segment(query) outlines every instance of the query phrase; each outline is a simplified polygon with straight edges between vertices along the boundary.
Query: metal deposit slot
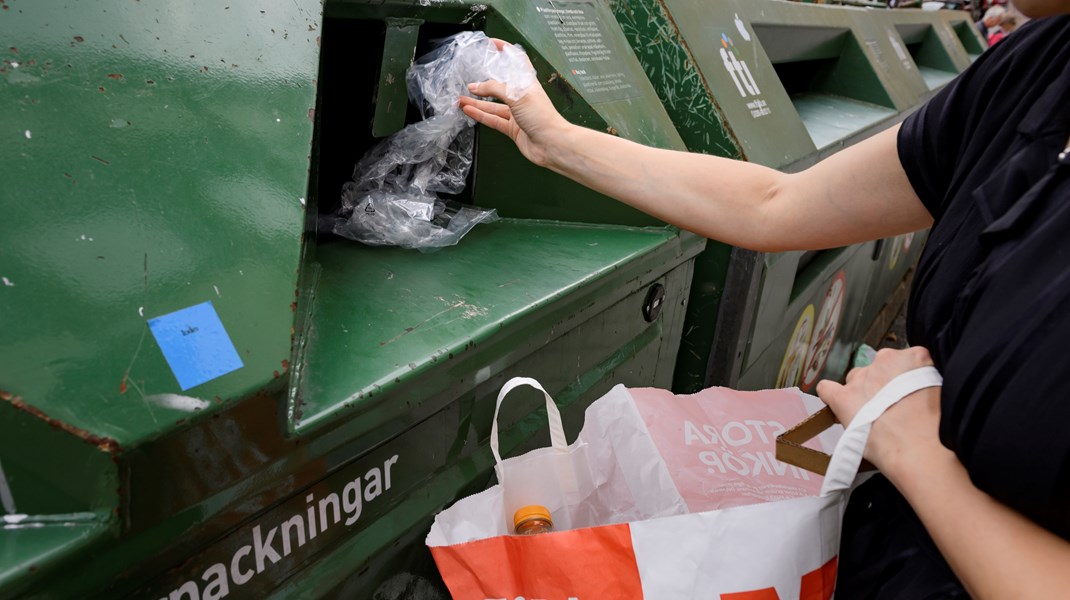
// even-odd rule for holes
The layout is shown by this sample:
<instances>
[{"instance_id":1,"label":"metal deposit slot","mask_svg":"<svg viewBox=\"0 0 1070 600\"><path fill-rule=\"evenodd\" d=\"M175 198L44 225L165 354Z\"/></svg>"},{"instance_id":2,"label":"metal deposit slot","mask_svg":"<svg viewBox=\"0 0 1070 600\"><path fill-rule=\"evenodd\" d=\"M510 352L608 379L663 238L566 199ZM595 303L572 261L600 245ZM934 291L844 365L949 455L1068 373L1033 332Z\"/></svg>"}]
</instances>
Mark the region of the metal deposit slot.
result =
<instances>
[{"instance_id":1,"label":"metal deposit slot","mask_svg":"<svg viewBox=\"0 0 1070 600\"><path fill-rule=\"evenodd\" d=\"M824 27L795 27L754 24L754 29L814 143L820 149L838 142L847 143L852 136L895 115L895 105L874 71L854 35L846 28Z\"/></svg>"},{"instance_id":2,"label":"metal deposit slot","mask_svg":"<svg viewBox=\"0 0 1070 600\"><path fill-rule=\"evenodd\" d=\"M931 90L941 87L956 77L958 72L949 54L933 28L930 24L898 24L896 29L906 45L908 50L927 86Z\"/></svg>"}]
</instances>

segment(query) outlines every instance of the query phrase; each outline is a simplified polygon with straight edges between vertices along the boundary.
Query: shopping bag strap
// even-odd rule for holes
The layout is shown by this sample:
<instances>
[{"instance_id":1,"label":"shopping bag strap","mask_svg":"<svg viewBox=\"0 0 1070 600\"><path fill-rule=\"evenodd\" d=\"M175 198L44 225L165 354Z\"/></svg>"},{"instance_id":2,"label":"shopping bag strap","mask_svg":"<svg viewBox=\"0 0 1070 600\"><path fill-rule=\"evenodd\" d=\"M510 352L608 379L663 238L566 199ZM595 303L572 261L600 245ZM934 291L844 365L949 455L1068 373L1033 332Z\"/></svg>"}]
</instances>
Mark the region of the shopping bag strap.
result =
<instances>
[{"instance_id":1,"label":"shopping bag strap","mask_svg":"<svg viewBox=\"0 0 1070 600\"><path fill-rule=\"evenodd\" d=\"M849 424L832 454L822 487L821 494L825 495L850 487L855 479L863 459L863 454L873 423L889 408L905 397L919 390L942 385L942 378L936 368L931 366L920 368L901 374L889 382L869 401L862 407Z\"/></svg>"},{"instance_id":2,"label":"shopping bag strap","mask_svg":"<svg viewBox=\"0 0 1070 600\"><path fill-rule=\"evenodd\" d=\"M568 447L560 413L553 399L535 379L524 377L516 377L509 380L502 388L497 397L490 439L490 446L497 465L502 463L499 447L498 430L498 419L500 408L505 397L513 390L521 386L530 386L542 392L545 398L547 415L552 448L565 451Z\"/></svg>"}]
</instances>

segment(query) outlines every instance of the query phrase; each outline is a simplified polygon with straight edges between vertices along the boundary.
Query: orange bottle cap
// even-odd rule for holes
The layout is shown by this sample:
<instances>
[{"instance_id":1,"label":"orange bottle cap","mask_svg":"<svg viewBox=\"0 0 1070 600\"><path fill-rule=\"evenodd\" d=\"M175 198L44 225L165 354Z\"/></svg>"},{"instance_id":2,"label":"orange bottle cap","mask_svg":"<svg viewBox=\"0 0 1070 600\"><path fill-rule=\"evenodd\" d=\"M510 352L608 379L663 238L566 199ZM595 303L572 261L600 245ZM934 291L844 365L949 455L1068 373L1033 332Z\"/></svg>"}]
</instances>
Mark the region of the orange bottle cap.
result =
<instances>
[{"instance_id":1,"label":"orange bottle cap","mask_svg":"<svg viewBox=\"0 0 1070 600\"><path fill-rule=\"evenodd\" d=\"M539 505L529 505L521 508L516 511L513 519L515 527L524 522L534 519L540 519L552 522L551 516L549 511L545 506Z\"/></svg>"}]
</instances>

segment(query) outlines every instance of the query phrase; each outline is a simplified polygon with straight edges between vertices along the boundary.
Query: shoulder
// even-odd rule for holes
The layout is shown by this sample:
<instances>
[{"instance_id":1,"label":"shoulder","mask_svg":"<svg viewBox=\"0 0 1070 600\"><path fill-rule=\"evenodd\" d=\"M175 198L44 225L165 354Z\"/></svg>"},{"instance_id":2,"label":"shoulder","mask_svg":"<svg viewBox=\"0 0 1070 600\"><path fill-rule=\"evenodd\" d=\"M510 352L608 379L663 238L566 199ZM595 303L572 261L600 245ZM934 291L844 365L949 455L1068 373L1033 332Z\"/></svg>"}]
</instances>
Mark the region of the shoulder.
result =
<instances>
[{"instance_id":1,"label":"shoulder","mask_svg":"<svg viewBox=\"0 0 1070 600\"><path fill-rule=\"evenodd\" d=\"M1070 72L1070 15L1032 21L984 53L965 71L904 122L899 134L898 147L900 159L916 192L933 216L939 220L944 210L946 198L956 190L972 169L990 167L1002 161L1000 154L1012 146L1020 128L1035 119L1032 109L1054 84L1062 85Z\"/></svg>"}]
</instances>

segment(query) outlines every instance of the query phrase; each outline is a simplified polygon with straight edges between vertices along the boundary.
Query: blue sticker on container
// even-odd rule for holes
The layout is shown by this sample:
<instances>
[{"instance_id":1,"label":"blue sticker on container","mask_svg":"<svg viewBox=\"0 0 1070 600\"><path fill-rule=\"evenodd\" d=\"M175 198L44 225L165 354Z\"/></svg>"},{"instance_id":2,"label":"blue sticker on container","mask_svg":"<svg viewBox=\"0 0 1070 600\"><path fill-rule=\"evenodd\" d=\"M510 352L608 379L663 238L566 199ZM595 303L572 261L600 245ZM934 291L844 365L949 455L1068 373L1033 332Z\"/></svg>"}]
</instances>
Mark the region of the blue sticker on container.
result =
<instances>
[{"instance_id":1,"label":"blue sticker on container","mask_svg":"<svg viewBox=\"0 0 1070 600\"><path fill-rule=\"evenodd\" d=\"M149 320L148 325L183 391L242 368L243 364L211 301L206 302Z\"/></svg>"}]
</instances>

